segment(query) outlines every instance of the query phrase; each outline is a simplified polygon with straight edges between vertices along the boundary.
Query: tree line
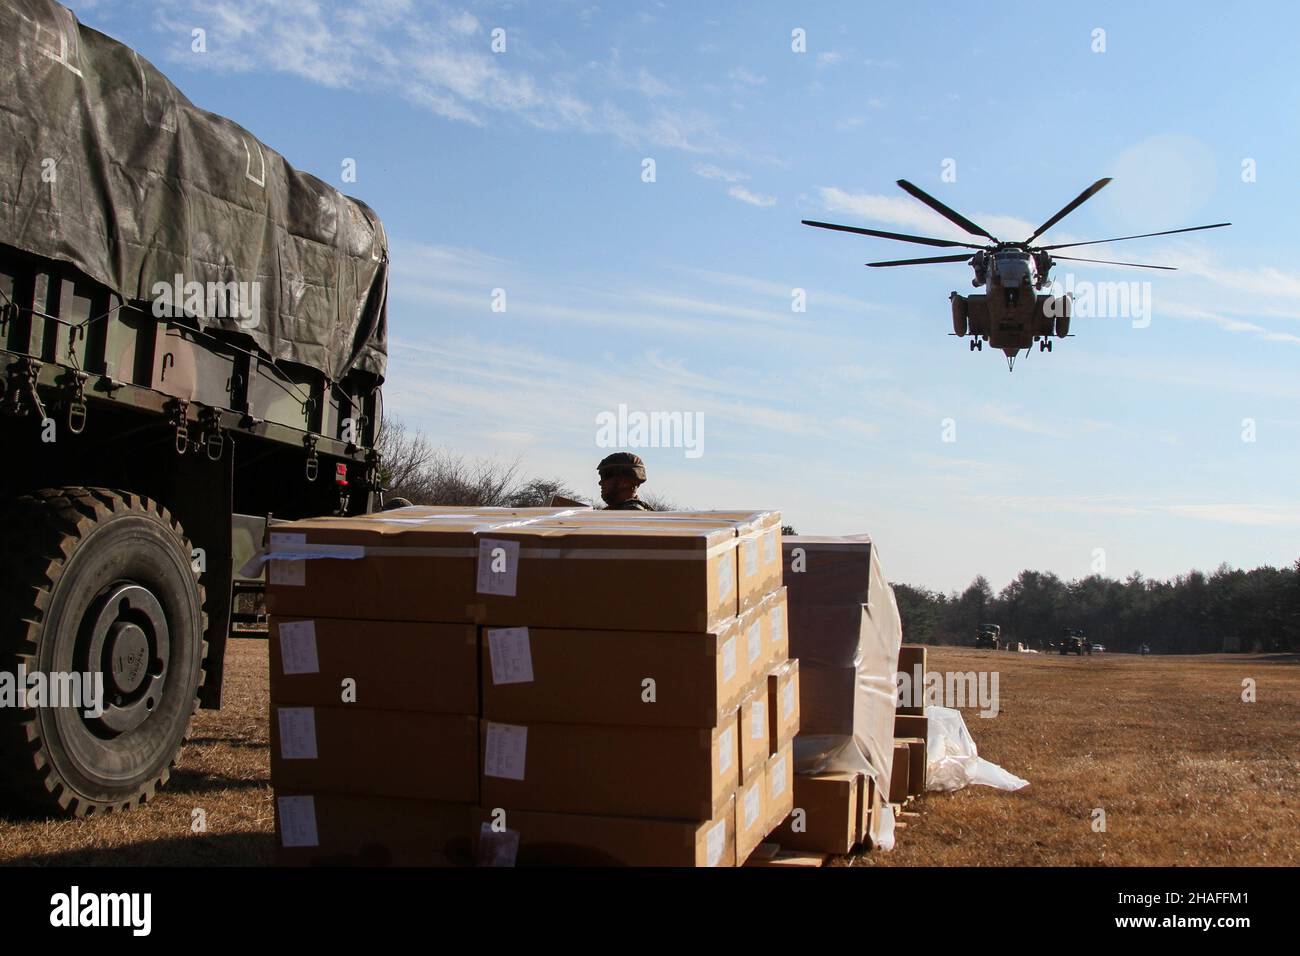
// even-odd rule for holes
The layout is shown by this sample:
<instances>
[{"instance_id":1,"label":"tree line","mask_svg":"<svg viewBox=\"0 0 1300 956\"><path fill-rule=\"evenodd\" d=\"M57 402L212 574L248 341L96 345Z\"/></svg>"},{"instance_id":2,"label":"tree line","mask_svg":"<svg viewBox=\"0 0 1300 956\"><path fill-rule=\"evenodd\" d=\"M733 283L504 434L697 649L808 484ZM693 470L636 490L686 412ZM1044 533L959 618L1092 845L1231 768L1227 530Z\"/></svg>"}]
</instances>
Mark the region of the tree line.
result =
<instances>
[{"instance_id":1,"label":"tree line","mask_svg":"<svg viewBox=\"0 0 1300 956\"><path fill-rule=\"evenodd\" d=\"M1247 571L1223 565L1209 575L1196 570L1169 580L1154 580L1135 574L1122 581L1096 575L1065 582L1055 574L1026 570L997 594L982 575L962 592L945 595L930 589L903 584L893 585L908 643L972 645L978 623L999 624L1004 640L1042 650L1049 643L1059 643L1065 628L1079 628L1092 642L1104 644L1108 651L1137 652L1144 643L1155 653L1283 652L1300 650L1300 562L1288 568L1262 567Z\"/></svg>"}]
</instances>

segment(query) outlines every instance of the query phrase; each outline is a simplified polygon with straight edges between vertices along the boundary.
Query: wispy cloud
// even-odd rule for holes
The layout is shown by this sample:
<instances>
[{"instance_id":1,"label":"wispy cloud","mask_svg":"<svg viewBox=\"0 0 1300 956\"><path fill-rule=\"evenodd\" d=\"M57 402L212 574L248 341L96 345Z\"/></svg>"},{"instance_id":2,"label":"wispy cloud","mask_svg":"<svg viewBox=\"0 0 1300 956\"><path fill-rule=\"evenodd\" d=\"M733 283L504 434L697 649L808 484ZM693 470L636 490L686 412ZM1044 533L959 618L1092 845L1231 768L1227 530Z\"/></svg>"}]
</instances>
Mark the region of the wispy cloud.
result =
<instances>
[{"instance_id":1,"label":"wispy cloud","mask_svg":"<svg viewBox=\"0 0 1300 956\"><path fill-rule=\"evenodd\" d=\"M1300 506L1289 503L1262 504L1225 501L1201 502L1168 502L1117 495L1077 496L1024 496L968 495L965 500L983 506L994 506L1015 511L1064 511L1076 513L1132 517L1144 515L1185 517L1210 522L1248 527L1275 527L1281 525L1300 525Z\"/></svg>"},{"instance_id":2,"label":"wispy cloud","mask_svg":"<svg viewBox=\"0 0 1300 956\"><path fill-rule=\"evenodd\" d=\"M699 163L693 167L693 171L696 175L707 179L723 181L729 183L737 183L750 178L747 174L726 170L712 164Z\"/></svg>"},{"instance_id":3,"label":"wispy cloud","mask_svg":"<svg viewBox=\"0 0 1300 956\"><path fill-rule=\"evenodd\" d=\"M854 193L835 187L819 187L821 203L828 212L846 213L865 221L905 227L933 237L959 240L978 244L982 239L966 232L914 199L903 195L898 196L866 193ZM999 237L1015 240L1032 234L1037 225L1019 218L985 213L970 215L972 220Z\"/></svg>"},{"instance_id":4,"label":"wispy cloud","mask_svg":"<svg viewBox=\"0 0 1300 956\"><path fill-rule=\"evenodd\" d=\"M728 189L728 194L734 198L747 204L759 207L769 207L775 205L777 201L776 197L754 193L742 186L736 185Z\"/></svg>"},{"instance_id":5,"label":"wispy cloud","mask_svg":"<svg viewBox=\"0 0 1300 956\"><path fill-rule=\"evenodd\" d=\"M728 73L728 77L737 84L748 87L756 87L766 83L766 78L749 70L739 66Z\"/></svg>"},{"instance_id":6,"label":"wispy cloud","mask_svg":"<svg viewBox=\"0 0 1300 956\"><path fill-rule=\"evenodd\" d=\"M440 2L418 8L409 0L162 0L157 28L188 37L191 27L202 26L208 31L208 55L178 53L171 58L197 68L223 71L288 73L333 89L392 90L414 105L449 120L482 126L507 118L538 128L608 135L628 145L659 147L703 154L740 155L746 151L721 133L714 119L696 107L671 109L663 102L681 94L676 86L642 66L624 67L616 51L589 74L555 67L552 58L530 48L528 31L481 21L478 14ZM504 52L493 50L493 31L504 28ZM623 94L616 103L610 91Z\"/></svg>"}]
</instances>

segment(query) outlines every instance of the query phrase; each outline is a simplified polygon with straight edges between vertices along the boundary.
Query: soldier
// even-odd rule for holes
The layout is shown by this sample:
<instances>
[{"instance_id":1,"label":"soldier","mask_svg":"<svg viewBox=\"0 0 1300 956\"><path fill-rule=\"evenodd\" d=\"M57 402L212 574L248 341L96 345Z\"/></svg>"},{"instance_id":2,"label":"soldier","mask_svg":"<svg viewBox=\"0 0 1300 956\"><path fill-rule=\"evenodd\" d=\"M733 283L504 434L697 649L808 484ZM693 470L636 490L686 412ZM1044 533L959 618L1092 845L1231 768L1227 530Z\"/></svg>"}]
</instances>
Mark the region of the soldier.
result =
<instances>
[{"instance_id":1,"label":"soldier","mask_svg":"<svg viewBox=\"0 0 1300 956\"><path fill-rule=\"evenodd\" d=\"M648 511L653 510L638 497L638 488L646 479L645 467L641 457L629 452L617 452L606 457L598 465L601 497L609 510L633 510Z\"/></svg>"}]
</instances>

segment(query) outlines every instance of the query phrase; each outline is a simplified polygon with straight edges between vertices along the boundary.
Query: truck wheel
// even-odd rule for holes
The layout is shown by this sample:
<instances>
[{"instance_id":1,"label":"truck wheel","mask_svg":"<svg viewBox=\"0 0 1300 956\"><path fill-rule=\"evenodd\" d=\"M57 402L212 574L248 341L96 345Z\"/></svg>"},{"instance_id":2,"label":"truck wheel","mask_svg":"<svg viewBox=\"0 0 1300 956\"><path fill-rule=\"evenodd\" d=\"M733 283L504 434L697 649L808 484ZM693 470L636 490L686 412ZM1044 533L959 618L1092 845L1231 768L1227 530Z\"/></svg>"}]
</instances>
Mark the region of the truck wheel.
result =
<instances>
[{"instance_id":1,"label":"truck wheel","mask_svg":"<svg viewBox=\"0 0 1300 956\"><path fill-rule=\"evenodd\" d=\"M147 801L170 776L196 705L206 651L203 589L191 567L191 546L178 522L158 503L130 492L75 487L44 490L14 500L0 521L0 672L45 675L48 695L60 681L66 693L61 699L25 700L0 709L0 792L27 809L78 817L132 807ZM70 707L66 696L72 674L80 675L82 698ZM97 702L103 713L88 717Z\"/></svg>"}]
</instances>

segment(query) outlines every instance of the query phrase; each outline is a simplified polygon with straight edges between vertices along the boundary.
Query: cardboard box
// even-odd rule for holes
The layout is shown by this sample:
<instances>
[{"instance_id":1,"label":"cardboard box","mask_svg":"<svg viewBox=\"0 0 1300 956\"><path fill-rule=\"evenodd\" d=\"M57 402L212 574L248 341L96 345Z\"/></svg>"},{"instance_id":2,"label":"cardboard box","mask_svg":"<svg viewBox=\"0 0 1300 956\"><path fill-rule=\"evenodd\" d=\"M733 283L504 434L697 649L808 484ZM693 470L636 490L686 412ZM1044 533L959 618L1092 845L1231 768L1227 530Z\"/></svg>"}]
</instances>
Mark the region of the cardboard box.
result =
<instances>
[{"instance_id":1,"label":"cardboard box","mask_svg":"<svg viewBox=\"0 0 1300 956\"><path fill-rule=\"evenodd\" d=\"M737 864L741 866L768 833L767 823L770 816L765 773L766 761L762 770L738 790L735 807L736 856Z\"/></svg>"},{"instance_id":2,"label":"cardboard box","mask_svg":"<svg viewBox=\"0 0 1300 956\"><path fill-rule=\"evenodd\" d=\"M787 590L782 586L764 598L761 606L764 617L764 631L767 641L764 657L766 669L772 668L789 658L789 622L787 600Z\"/></svg>"},{"instance_id":3,"label":"cardboard box","mask_svg":"<svg viewBox=\"0 0 1300 956\"><path fill-rule=\"evenodd\" d=\"M880 833L882 810L884 799L881 789L870 775L866 775L866 789L868 800L868 805L866 809L863 845L866 849L873 849L877 846Z\"/></svg>"},{"instance_id":4,"label":"cardboard box","mask_svg":"<svg viewBox=\"0 0 1300 956\"><path fill-rule=\"evenodd\" d=\"M866 773L856 773L857 787L857 818L855 828L855 844L864 845L870 842L871 779L868 773Z\"/></svg>"},{"instance_id":5,"label":"cardboard box","mask_svg":"<svg viewBox=\"0 0 1300 956\"><path fill-rule=\"evenodd\" d=\"M472 863L470 818L472 807L466 804L334 794L301 794L276 791L274 802L275 815L276 865L291 866L466 866Z\"/></svg>"},{"instance_id":6,"label":"cardboard box","mask_svg":"<svg viewBox=\"0 0 1300 956\"><path fill-rule=\"evenodd\" d=\"M651 525L686 524L728 528L735 532L737 551L738 612L742 613L759 604L767 595L781 587L781 516L779 511L741 510L720 511L673 511L633 512L638 522ZM564 518L578 524L603 524L609 519L628 521L628 512L610 511L587 511Z\"/></svg>"},{"instance_id":7,"label":"cardboard box","mask_svg":"<svg viewBox=\"0 0 1300 956\"><path fill-rule=\"evenodd\" d=\"M793 743L786 745L768 759L765 771L767 793L768 817L766 828L769 833L780 825L789 815L794 805L794 770Z\"/></svg>"},{"instance_id":8,"label":"cardboard box","mask_svg":"<svg viewBox=\"0 0 1300 956\"><path fill-rule=\"evenodd\" d=\"M455 510L400 518L403 510L349 518L319 518L284 524L271 533L268 610L276 616L364 617L406 621L461 621L492 625L708 632L738 613L735 527L710 523L656 523L643 512L601 512L599 521L554 514L524 517L479 515Z\"/></svg>"},{"instance_id":9,"label":"cardboard box","mask_svg":"<svg viewBox=\"0 0 1300 956\"><path fill-rule=\"evenodd\" d=\"M570 524L561 519L479 535L481 555L505 551L504 573L484 585L503 593L488 593L480 586L475 613L483 624L710 632L739 614L735 525L707 523L692 525L663 522L643 512L597 512L598 520ZM517 572L510 572L511 544L518 544ZM481 560L480 575L494 565Z\"/></svg>"},{"instance_id":10,"label":"cardboard box","mask_svg":"<svg viewBox=\"0 0 1300 956\"><path fill-rule=\"evenodd\" d=\"M735 797L729 795L712 818L701 822L527 811L514 809L479 809L475 819L476 859L479 865L511 866L516 865L728 867L736 866Z\"/></svg>"},{"instance_id":11,"label":"cardboard box","mask_svg":"<svg viewBox=\"0 0 1300 956\"><path fill-rule=\"evenodd\" d=\"M909 691L907 700L900 700L896 710L898 714L919 716L923 714L924 706L924 681L927 670L927 650L925 646L904 644L900 646L897 671L907 676L906 683L900 682L900 694L904 693L904 687Z\"/></svg>"},{"instance_id":12,"label":"cardboard box","mask_svg":"<svg viewBox=\"0 0 1300 956\"><path fill-rule=\"evenodd\" d=\"M742 652L742 666L746 671L746 684L750 684L766 673L768 652L766 626L768 620L761 604L739 615L739 646Z\"/></svg>"},{"instance_id":13,"label":"cardboard box","mask_svg":"<svg viewBox=\"0 0 1300 956\"><path fill-rule=\"evenodd\" d=\"M782 587L781 536L781 520L779 511L754 513L750 516L742 516L737 513L719 513L735 515L743 522L737 531L739 541L738 564L742 611L758 603L764 596Z\"/></svg>"},{"instance_id":14,"label":"cardboard box","mask_svg":"<svg viewBox=\"0 0 1300 956\"><path fill-rule=\"evenodd\" d=\"M896 738L896 743L906 744L908 748L909 762L908 787L908 794L913 796L923 794L925 790L926 772L926 740L919 738Z\"/></svg>"},{"instance_id":15,"label":"cardboard box","mask_svg":"<svg viewBox=\"0 0 1300 956\"><path fill-rule=\"evenodd\" d=\"M799 662L795 658L784 662L774 669L767 677L768 692L769 736L771 753L775 753L786 744L793 740L800 730L799 690Z\"/></svg>"},{"instance_id":16,"label":"cardboard box","mask_svg":"<svg viewBox=\"0 0 1300 956\"><path fill-rule=\"evenodd\" d=\"M733 618L712 633L582 630L538 628L484 628L481 642L483 715L494 721L523 724L538 722L658 726L713 727L735 712L748 681L737 618Z\"/></svg>"},{"instance_id":17,"label":"cardboard box","mask_svg":"<svg viewBox=\"0 0 1300 956\"><path fill-rule=\"evenodd\" d=\"M751 867L820 867L826 865L827 854L788 850L775 843L763 843L756 848L744 865Z\"/></svg>"},{"instance_id":18,"label":"cardboard box","mask_svg":"<svg viewBox=\"0 0 1300 956\"><path fill-rule=\"evenodd\" d=\"M799 666L799 714L801 735L850 736L854 734L862 705L869 702L857 700L858 672L854 667L835 668L812 664L801 660ZM886 735L892 740L892 721L890 721L890 733Z\"/></svg>"},{"instance_id":19,"label":"cardboard box","mask_svg":"<svg viewBox=\"0 0 1300 956\"><path fill-rule=\"evenodd\" d=\"M928 739L928 718L923 716L907 715L897 715L894 721L894 738L919 738L923 740Z\"/></svg>"},{"instance_id":20,"label":"cardboard box","mask_svg":"<svg viewBox=\"0 0 1300 956\"><path fill-rule=\"evenodd\" d=\"M743 612L757 605L768 594L782 586L782 544L781 519L779 511L745 510L712 510L693 512L662 512L656 514L667 520L721 522L734 527L738 538L738 576L740 595L739 611Z\"/></svg>"},{"instance_id":21,"label":"cardboard box","mask_svg":"<svg viewBox=\"0 0 1300 956\"><path fill-rule=\"evenodd\" d=\"M877 594L886 584L882 576L873 575L873 545L868 535L834 537L822 536L793 536L783 539L783 583L788 587L790 606L864 605L871 603L883 594Z\"/></svg>"},{"instance_id":22,"label":"cardboard box","mask_svg":"<svg viewBox=\"0 0 1300 956\"><path fill-rule=\"evenodd\" d=\"M298 793L336 793L399 797L436 801L472 803L478 802L478 717L374 710L347 705L333 708L271 706L271 781L277 790Z\"/></svg>"},{"instance_id":23,"label":"cardboard box","mask_svg":"<svg viewBox=\"0 0 1300 956\"><path fill-rule=\"evenodd\" d=\"M859 775L851 773L831 773L815 775L797 774L793 781L793 812L781 825L774 839L784 848L839 854L849 853L857 842L859 822Z\"/></svg>"},{"instance_id":24,"label":"cardboard box","mask_svg":"<svg viewBox=\"0 0 1300 956\"><path fill-rule=\"evenodd\" d=\"M520 725L484 721L482 731L483 751L482 806L529 810L687 820L712 819L735 790L739 774L739 728L734 714L721 726L710 729L540 723Z\"/></svg>"},{"instance_id":25,"label":"cardboard box","mask_svg":"<svg viewBox=\"0 0 1300 956\"><path fill-rule=\"evenodd\" d=\"M902 804L906 799L909 793L910 749L907 743L895 743L892 771L890 778L889 803Z\"/></svg>"},{"instance_id":26,"label":"cardboard box","mask_svg":"<svg viewBox=\"0 0 1300 956\"><path fill-rule=\"evenodd\" d=\"M490 514L484 510L420 507L346 518L323 517L277 525L269 532L266 600L269 613L275 617L365 618L408 621L475 622L478 534L510 521L534 520L542 515L508 509Z\"/></svg>"},{"instance_id":27,"label":"cardboard box","mask_svg":"<svg viewBox=\"0 0 1300 956\"><path fill-rule=\"evenodd\" d=\"M270 695L274 704L325 707L355 706L368 709L453 714L478 714L478 638L474 625L307 618L272 618L269 631ZM349 704L343 701L343 682L350 678L355 695Z\"/></svg>"},{"instance_id":28,"label":"cardboard box","mask_svg":"<svg viewBox=\"0 0 1300 956\"><path fill-rule=\"evenodd\" d=\"M765 675L752 685L739 707L740 783L745 784L762 775L768 758L771 754L767 683Z\"/></svg>"}]
</instances>

